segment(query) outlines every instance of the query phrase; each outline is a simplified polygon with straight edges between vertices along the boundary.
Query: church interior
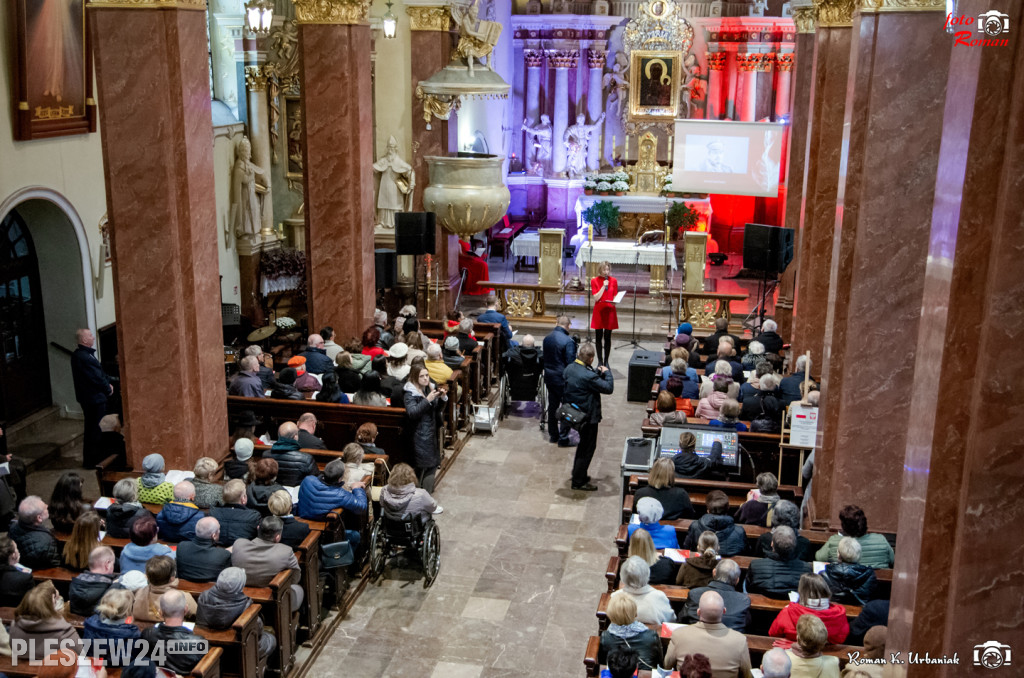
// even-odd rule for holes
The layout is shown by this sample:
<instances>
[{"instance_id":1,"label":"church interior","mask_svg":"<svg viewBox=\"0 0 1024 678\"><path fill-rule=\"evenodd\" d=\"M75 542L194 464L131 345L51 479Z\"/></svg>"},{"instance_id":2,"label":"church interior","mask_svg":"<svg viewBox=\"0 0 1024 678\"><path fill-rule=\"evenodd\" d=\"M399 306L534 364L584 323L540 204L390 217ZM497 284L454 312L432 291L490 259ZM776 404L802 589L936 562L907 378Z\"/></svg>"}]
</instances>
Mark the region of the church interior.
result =
<instances>
[{"instance_id":1,"label":"church interior","mask_svg":"<svg viewBox=\"0 0 1024 678\"><path fill-rule=\"evenodd\" d=\"M948 677L1015 674L1010 649L1023 647L1024 402L1012 392L1022 368L1024 284L1014 270L1024 256L1024 6L1012 0L8 0L0 22L0 431L0 561L0 590L21 575L26 591L1 596L0 667L7 676L74 675L17 659L31 590L50 587L65 637L94 638L74 592L93 562L72 563L77 533L93 520L117 578L151 512L172 563L170 603L156 593L156 556L135 569L157 623L176 619L176 590L199 601L200 620L185 622L207 651L168 671L197 678L330 675L474 677L562 675L803 676ZM169 538L167 508L180 504L209 520L243 482L254 542L283 548L294 564L261 581L242 571L250 608L218 628L205 623L202 607L221 579L188 580L180 547L199 536ZM120 538L108 532L125 482L141 495L155 476L175 486L162 501L146 501ZM436 511L401 523L386 505L404 472ZM577 364L593 385L583 421L569 422ZM756 573L784 562L799 570L787 589L764 590ZM56 549L49 565L23 539L29 524ZM869 594L851 590L836 565L870 576ZM341 501L309 509L313 480ZM701 473L682 472L686 435ZM214 504L178 491L214 485ZM279 513L266 498L277 489L292 494ZM729 606L742 599L747 620L730 623ZM778 555L794 535L806 557ZM708 548L705 578L685 581ZM79 659L78 674L98 677L97 664ZM845 632L837 636L825 612L836 609ZM670 516L670 488L687 508ZM136 614L143 638L159 627ZM873 544L892 556L870 566ZM739 644L735 666L723 638ZM676 472L657 480L668 456ZM296 454L309 469L291 476ZM297 520L302 539L285 540Z\"/></svg>"}]
</instances>

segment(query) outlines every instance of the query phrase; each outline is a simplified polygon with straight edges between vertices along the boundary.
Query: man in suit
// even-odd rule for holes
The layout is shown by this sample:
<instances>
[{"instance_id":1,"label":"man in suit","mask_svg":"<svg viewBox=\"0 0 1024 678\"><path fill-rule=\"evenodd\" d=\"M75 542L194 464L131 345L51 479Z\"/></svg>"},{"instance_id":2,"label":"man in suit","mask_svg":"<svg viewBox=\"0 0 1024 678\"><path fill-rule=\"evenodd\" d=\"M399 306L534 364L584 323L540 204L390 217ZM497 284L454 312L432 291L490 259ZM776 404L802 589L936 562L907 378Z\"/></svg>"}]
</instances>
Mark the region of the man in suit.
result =
<instances>
[{"instance_id":1,"label":"man in suit","mask_svg":"<svg viewBox=\"0 0 1024 678\"><path fill-rule=\"evenodd\" d=\"M307 412L302 414L296 422L298 429L298 435L297 440L301 449L315 449L326 450L327 448L323 440L315 435L317 420L315 415Z\"/></svg>"},{"instance_id":2,"label":"man in suit","mask_svg":"<svg viewBox=\"0 0 1024 678\"><path fill-rule=\"evenodd\" d=\"M576 343L569 334L570 320L568 316L563 314L556 319L556 327L545 338L543 342L544 378L547 392L548 410L548 431L549 441L563 447L569 447L569 427L558 422L557 411L562 401L565 385L563 374L565 368L576 359Z\"/></svg>"},{"instance_id":3,"label":"man in suit","mask_svg":"<svg viewBox=\"0 0 1024 678\"><path fill-rule=\"evenodd\" d=\"M87 468L91 468L101 460L100 431L99 422L106 414L108 399L114 390L95 353L95 338L91 329L83 328L76 331L77 347L71 357L72 374L76 398L82 408L84 416L83 465Z\"/></svg>"},{"instance_id":4,"label":"man in suit","mask_svg":"<svg viewBox=\"0 0 1024 678\"><path fill-rule=\"evenodd\" d=\"M739 676L743 678L752 678L751 663L746 637L722 623L723 616L726 610L722 596L717 591L707 591L700 598L698 610L699 621L693 624L679 627L673 632L666 653L664 663L665 667L675 669L678 661L688 654L701 653L709 658L713 676L717 678L727 676Z\"/></svg>"},{"instance_id":5,"label":"man in suit","mask_svg":"<svg viewBox=\"0 0 1024 678\"><path fill-rule=\"evenodd\" d=\"M699 621L698 609L702 594L714 590L722 597L725 608L722 620L723 625L743 634L751 619L750 606L750 599L748 595L736 589L741 573L739 565L734 560L722 559L713 570L713 579L708 586L691 589L682 614L686 618L679 620L691 623Z\"/></svg>"},{"instance_id":6,"label":"man in suit","mask_svg":"<svg viewBox=\"0 0 1024 678\"><path fill-rule=\"evenodd\" d=\"M232 550L231 562L233 566L243 568L246 572L246 586L267 587L272 579L284 570L292 570L290 581L294 593L293 604L293 611L298 608L303 599L303 589L295 583L299 580L300 571L296 556L290 547L281 543L283 524L278 516L268 516L261 520L256 539L239 539L235 541Z\"/></svg>"},{"instance_id":7,"label":"man in suit","mask_svg":"<svg viewBox=\"0 0 1024 678\"><path fill-rule=\"evenodd\" d=\"M178 569L177 574L182 579L193 582L214 582L224 569L231 566L231 554L228 550L217 545L220 538L220 525L215 517L206 517L199 520L195 529L195 536L192 540L181 542L178 546L176 556Z\"/></svg>"}]
</instances>

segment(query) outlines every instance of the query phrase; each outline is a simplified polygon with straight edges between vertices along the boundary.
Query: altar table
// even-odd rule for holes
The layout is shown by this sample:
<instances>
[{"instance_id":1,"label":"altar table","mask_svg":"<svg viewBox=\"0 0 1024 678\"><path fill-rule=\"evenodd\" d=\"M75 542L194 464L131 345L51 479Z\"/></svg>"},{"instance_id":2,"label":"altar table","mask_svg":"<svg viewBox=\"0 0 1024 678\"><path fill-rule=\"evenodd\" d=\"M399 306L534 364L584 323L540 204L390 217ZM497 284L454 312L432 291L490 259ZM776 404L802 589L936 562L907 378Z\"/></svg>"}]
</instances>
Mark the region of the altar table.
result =
<instances>
[{"instance_id":1,"label":"altar table","mask_svg":"<svg viewBox=\"0 0 1024 678\"><path fill-rule=\"evenodd\" d=\"M650 293L660 293L665 287L666 264L676 271L675 245L670 243L667 247L661 244L637 245L632 241L620 240L594 240L596 241L582 243L578 249L575 260L578 269L581 270L586 264L588 279L596 274L596 266L605 261L611 264L649 266L651 271L650 280Z\"/></svg>"}]
</instances>

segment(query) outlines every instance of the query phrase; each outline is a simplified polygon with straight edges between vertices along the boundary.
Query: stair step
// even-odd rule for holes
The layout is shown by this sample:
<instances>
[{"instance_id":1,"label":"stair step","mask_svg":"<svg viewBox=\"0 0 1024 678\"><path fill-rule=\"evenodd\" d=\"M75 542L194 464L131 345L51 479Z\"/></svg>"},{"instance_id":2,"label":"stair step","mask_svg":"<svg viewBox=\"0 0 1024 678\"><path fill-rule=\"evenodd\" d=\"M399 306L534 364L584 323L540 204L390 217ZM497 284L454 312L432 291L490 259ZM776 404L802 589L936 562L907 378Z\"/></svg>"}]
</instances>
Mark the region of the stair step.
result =
<instances>
[{"instance_id":1,"label":"stair step","mask_svg":"<svg viewBox=\"0 0 1024 678\"><path fill-rule=\"evenodd\" d=\"M60 459L62 447L58 443L48 442L38 442L36 443L25 443L9 448L9 452L25 461L27 473L41 470Z\"/></svg>"}]
</instances>

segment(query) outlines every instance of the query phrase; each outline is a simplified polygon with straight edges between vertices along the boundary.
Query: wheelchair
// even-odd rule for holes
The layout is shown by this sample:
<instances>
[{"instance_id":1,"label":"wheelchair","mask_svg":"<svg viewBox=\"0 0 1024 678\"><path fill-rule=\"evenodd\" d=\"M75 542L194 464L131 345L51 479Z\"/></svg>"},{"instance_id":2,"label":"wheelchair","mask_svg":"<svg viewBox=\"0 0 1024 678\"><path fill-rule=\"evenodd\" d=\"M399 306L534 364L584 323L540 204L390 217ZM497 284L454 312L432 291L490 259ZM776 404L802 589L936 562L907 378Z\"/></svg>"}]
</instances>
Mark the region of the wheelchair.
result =
<instances>
[{"instance_id":1,"label":"wheelchair","mask_svg":"<svg viewBox=\"0 0 1024 678\"><path fill-rule=\"evenodd\" d=\"M402 552L414 549L419 555L424 574L424 588L429 588L436 578L439 571L441 558L440 535L436 522L431 518L424 523L417 517L407 516L403 519L391 519L381 515L375 523L370 538L369 551L371 574L374 581L381 576L388 560Z\"/></svg>"},{"instance_id":2,"label":"wheelchair","mask_svg":"<svg viewBox=\"0 0 1024 678\"><path fill-rule=\"evenodd\" d=\"M547 398L546 386L544 380L542 362L538 361L535 365L529 365L525 369L521 366L511 363L507 364L501 379L500 385L502 397L501 411L504 417L510 410L512 402L537 402L540 409L540 430L545 432L547 420L546 416Z\"/></svg>"}]
</instances>

